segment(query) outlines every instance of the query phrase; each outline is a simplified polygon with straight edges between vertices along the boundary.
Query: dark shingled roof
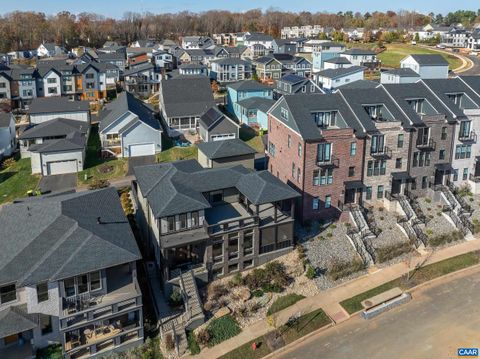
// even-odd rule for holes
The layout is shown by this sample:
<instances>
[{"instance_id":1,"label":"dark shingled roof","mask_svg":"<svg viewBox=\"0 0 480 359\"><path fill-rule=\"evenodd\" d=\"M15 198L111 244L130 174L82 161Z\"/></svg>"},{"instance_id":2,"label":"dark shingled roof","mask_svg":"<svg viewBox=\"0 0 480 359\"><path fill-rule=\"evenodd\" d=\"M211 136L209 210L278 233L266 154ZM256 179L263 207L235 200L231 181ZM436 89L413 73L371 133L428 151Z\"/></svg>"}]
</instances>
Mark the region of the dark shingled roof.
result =
<instances>
[{"instance_id":1,"label":"dark shingled roof","mask_svg":"<svg viewBox=\"0 0 480 359\"><path fill-rule=\"evenodd\" d=\"M369 80L358 80L356 81L350 82L345 84L338 87L338 89L366 89L375 88L379 86L380 85L378 82Z\"/></svg>"},{"instance_id":2,"label":"dark shingled roof","mask_svg":"<svg viewBox=\"0 0 480 359\"><path fill-rule=\"evenodd\" d=\"M397 69L392 69L384 72L385 74L389 74L401 77L416 77L420 78L420 75L416 72L410 68L399 68Z\"/></svg>"},{"instance_id":3,"label":"dark shingled roof","mask_svg":"<svg viewBox=\"0 0 480 359\"><path fill-rule=\"evenodd\" d=\"M88 112L90 108L89 101L70 101L67 97L59 96L54 97L38 97L33 99L29 107L29 113L34 114L64 112Z\"/></svg>"},{"instance_id":4,"label":"dark shingled roof","mask_svg":"<svg viewBox=\"0 0 480 359\"><path fill-rule=\"evenodd\" d=\"M336 64L351 64L351 63L347 58L342 56L337 56L339 57L334 57L330 59L324 61L324 62Z\"/></svg>"},{"instance_id":5,"label":"dark shingled roof","mask_svg":"<svg viewBox=\"0 0 480 359\"><path fill-rule=\"evenodd\" d=\"M11 117L11 113L1 112L0 113L0 127L9 127L10 125Z\"/></svg>"},{"instance_id":6,"label":"dark shingled roof","mask_svg":"<svg viewBox=\"0 0 480 359\"><path fill-rule=\"evenodd\" d=\"M346 68L330 69L326 69L321 71L316 74L320 76L328 78L332 78L332 79L349 75L354 73L361 72L365 70L365 67L361 66L353 66Z\"/></svg>"},{"instance_id":7,"label":"dark shingled roof","mask_svg":"<svg viewBox=\"0 0 480 359\"><path fill-rule=\"evenodd\" d=\"M312 118L312 112L325 111L338 111L348 127L359 133L365 132L360 123L355 117L341 96L337 93L331 94L297 94L285 96L280 100L282 104L286 104L293 118L286 119L275 117L280 121L293 130L301 135L304 140L318 140L322 139L322 133Z\"/></svg>"},{"instance_id":8,"label":"dark shingled roof","mask_svg":"<svg viewBox=\"0 0 480 359\"><path fill-rule=\"evenodd\" d=\"M47 281L54 281L138 260L141 256L129 224L122 209L116 189L112 187L95 191L30 198L20 202L6 205L0 208L0 227L2 231L0 238L0 277L0 284L16 282L18 287L36 284Z\"/></svg>"},{"instance_id":9,"label":"dark shingled roof","mask_svg":"<svg viewBox=\"0 0 480 359\"><path fill-rule=\"evenodd\" d=\"M79 121L68 119L62 118L59 118L43 122L28 129L23 132L19 137L19 139L30 139L47 137L51 137L66 136L71 133L75 132L79 132L85 134L88 132L89 125L83 121Z\"/></svg>"},{"instance_id":10,"label":"dark shingled roof","mask_svg":"<svg viewBox=\"0 0 480 359\"><path fill-rule=\"evenodd\" d=\"M243 100L238 101L237 104L242 107L249 109L256 109L261 111L265 113L267 113L270 108L275 104L275 100L259 97L250 97Z\"/></svg>"},{"instance_id":11,"label":"dark shingled roof","mask_svg":"<svg viewBox=\"0 0 480 359\"><path fill-rule=\"evenodd\" d=\"M179 77L161 81L160 98L160 106L163 107L167 117L176 117L199 116L203 114L206 110L214 105L213 95L209 78L202 76L187 76L185 77Z\"/></svg>"},{"instance_id":12,"label":"dark shingled roof","mask_svg":"<svg viewBox=\"0 0 480 359\"><path fill-rule=\"evenodd\" d=\"M245 65L250 65L250 62L244 60L239 58L235 58L233 57L231 58L225 58L213 61L212 62L212 63L216 63L220 65L242 65L247 66Z\"/></svg>"},{"instance_id":13,"label":"dark shingled roof","mask_svg":"<svg viewBox=\"0 0 480 359\"><path fill-rule=\"evenodd\" d=\"M447 60L442 56L438 54L412 54L408 56L411 56L418 64L422 65L433 66L447 66L449 65Z\"/></svg>"},{"instance_id":14,"label":"dark shingled roof","mask_svg":"<svg viewBox=\"0 0 480 359\"><path fill-rule=\"evenodd\" d=\"M460 79L465 83L478 95L480 95L480 76L460 76Z\"/></svg>"},{"instance_id":15,"label":"dark shingled roof","mask_svg":"<svg viewBox=\"0 0 480 359\"><path fill-rule=\"evenodd\" d=\"M375 55L376 53L376 52L371 50L358 48L352 48L345 51L344 54L351 55Z\"/></svg>"},{"instance_id":16,"label":"dark shingled roof","mask_svg":"<svg viewBox=\"0 0 480 359\"><path fill-rule=\"evenodd\" d=\"M149 203L155 217L163 217L176 214L211 208L210 204L203 193L218 190L235 187L254 204L262 204L297 197L298 193L268 172L257 172L249 170L242 166L206 169L202 168L196 160L186 160L177 162L135 167L134 172L143 196L148 198Z\"/></svg>"},{"instance_id":17,"label":"dark shingled roof","mask_svg":"<svg viewBox=\"0 0 480 359\"><path fill-rule=\"evenodd\" d=\"M232 83L227 85L228 88L231 88L237 91L257 91L268 90L272 90L272 88L257 81L253 80L244 80L246 81L235 82L237 83Z\"/></svg>"},{"instance_id":18,"label":"dark shingled roof","mask_svg":"<svg viewBox=\"0 0 480 359\"><path fill-rule=\"evenodd\" d=\"M203 125L204 128L208 130L209 129L213 126L219 121L223 119L225 119L234 123L238 126L238 124L223 113L215 106L214 106L209 109L200 117L199 122L199 123Z\"/></svg>"},{"instance_id":19,"label":"dark shingled roof","mask_svg":"<svg viewBox=\"0 0 480 359\"><path fill-rule=\"evenodd\" d=\"M239 139L231 139L229 140L218 141L208 142L203 142L198 145L198 149L208 158L213 160L221 158L227 158L237 156L241 156L251 154L255 154L256 152L253 148L248 145L243 141Z\"/></svg>"},{"instance_id":20,"label":"dark shingled roof","mask_svg":"<svg viewBox=\"0 0 480 359\"><path fill-rule=\"evenodd\" d=\"M28 314L27 311L26 304L19 306L11 306L4 309L0 311L0 337L4 338L5 337L36 328L38 325L38 315L32 314Z\"/></svg>"},{"instance_id":21,"label":"dark shingled roof","mask_svg":"<svg viewBox=\"0 0 480 359\"><path fill-rule=\"evenodd\" d=\"M142 101L138 99L132 94L126 91L120 93L114 101L106 105L100 113L100 118L101 118L99 126L100 132L122 116L127 112L131 112L137 116L139 120L156 130L160 130L160 124L155 116L155 112Z\"/></svg>"}]
</instances>

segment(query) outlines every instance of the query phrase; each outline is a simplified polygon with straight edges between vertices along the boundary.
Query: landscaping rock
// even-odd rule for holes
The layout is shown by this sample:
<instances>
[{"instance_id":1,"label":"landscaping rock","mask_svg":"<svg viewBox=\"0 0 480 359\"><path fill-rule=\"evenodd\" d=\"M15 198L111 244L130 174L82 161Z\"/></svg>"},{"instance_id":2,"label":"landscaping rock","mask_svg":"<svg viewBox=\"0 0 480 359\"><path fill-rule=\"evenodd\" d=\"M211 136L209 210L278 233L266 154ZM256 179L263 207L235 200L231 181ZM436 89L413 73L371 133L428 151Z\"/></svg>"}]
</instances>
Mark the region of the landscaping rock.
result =
<instances>
[{"instance_id":1,"label":"landscaping rock","mask_svg":"<svg viewBox=\"0 0 480 359\"><path fill-rule=\"evenodd\" d=\"M215 318L220 318L227 315L231 313L231 310L227 307L223 307L217 311L214 315Z\"/></svg>"}]
</instances>

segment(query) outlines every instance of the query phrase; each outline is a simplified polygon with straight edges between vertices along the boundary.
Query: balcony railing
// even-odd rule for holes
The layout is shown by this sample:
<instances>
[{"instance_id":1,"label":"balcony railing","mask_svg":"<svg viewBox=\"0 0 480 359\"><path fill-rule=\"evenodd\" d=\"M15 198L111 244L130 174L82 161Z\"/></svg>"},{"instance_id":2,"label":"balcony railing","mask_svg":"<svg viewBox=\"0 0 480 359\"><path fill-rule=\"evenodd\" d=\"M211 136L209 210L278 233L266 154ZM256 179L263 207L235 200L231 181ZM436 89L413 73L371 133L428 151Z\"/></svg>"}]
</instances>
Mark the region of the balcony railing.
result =
<instances>
[{"instance_id":1,"label":"balcony railing","mask_svg":"<svg viewBox=\"0 0 480 359\"><path fill-rule=\"evenodd\" d=\"M114 147L121 146L121 139L105 139L107 140L103 140L103 146L106 147Z\"/></svg>"},{"instance_id":2,"label":"balcony railing","mask_svg":"<svg viewBox=\"0 0 480 359\"><path fill-rule=\"evenodd\" d=\"M383 147L375 149L371 149L370 154L372 157L385 158L391 158L392 156L392 150L387 146L383 146Z\"/></svg>"},{"instance_id":3,"label":"balcony railing","mask_svg":"<svg viewBox=\"0 0 480 359\"><path fill-rule=\"evenodd\" d=\"M468 133L459 133L458 140L462 142L476 142L477 137L475 131L474 132L473 130Z\"/></svg>"},{"instance_id":4,"label":"balcony railing","mask_svg":"<svg viewBox=\"0 0 480 359\"><path fill-rule=\"evenodd\" d=\"M251 216L253 217L242 218L220 223L216 224L209 224L204 218L204 226L206 230L209 235L216 234L222 232L226 232L234 230L238 230L244 228L252 226L258 226L260 221L259 216Z\"/></svg>"},{"instance_id":5,"label":"balcony railing","mask_svg":"<svg viewBox=\"0 0 480 359\"><path fill-rule=\"evenodd\" d=\"M318 159L317 157L317 165L321 167L339 167L339 158L338 158L334 156L330 156L330 158L328 159Z\"/></svg>"},{"instance_id":6,"label":"balcony railing","mask_svg":"<svg viewBox=\"0 0 480 359\"><path fill-rule=\"evenodd\" d=\"M426 141L418 141L416 142L416 146L418 149L427 150L435 150L436 144L434 140L430 138Z\"/></svg>"},{"instance_id":7,"label":"balcony railing","mask_svg":"<svg viewBox=\"0 0 480 359\"><path fill-rule=\"evenodd\" d=\"M472 174L471 172L469 176L470 181L474 182L475 183L480 183L480 176Z\"/></svg>"}]
</instances>

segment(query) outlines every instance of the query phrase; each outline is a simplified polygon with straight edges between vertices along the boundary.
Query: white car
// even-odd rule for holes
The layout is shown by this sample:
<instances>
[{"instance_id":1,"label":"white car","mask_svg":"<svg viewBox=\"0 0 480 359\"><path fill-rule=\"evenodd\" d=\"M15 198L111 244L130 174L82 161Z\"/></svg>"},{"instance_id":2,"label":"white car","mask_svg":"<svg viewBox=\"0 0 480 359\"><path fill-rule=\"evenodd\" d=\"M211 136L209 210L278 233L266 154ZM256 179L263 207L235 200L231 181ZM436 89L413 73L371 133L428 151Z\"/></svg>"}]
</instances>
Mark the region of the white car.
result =
<instances>
[{"instance_id":1,"label":"white car","mask_svg":"<svg viewBox=\"0 0 480 359\"><path fill-rule=\"evenodd\" d=\"M445 49L446 47L446 46L441 44L437 44L436 47L440 49Z\"/></svg>"}]
</instances>

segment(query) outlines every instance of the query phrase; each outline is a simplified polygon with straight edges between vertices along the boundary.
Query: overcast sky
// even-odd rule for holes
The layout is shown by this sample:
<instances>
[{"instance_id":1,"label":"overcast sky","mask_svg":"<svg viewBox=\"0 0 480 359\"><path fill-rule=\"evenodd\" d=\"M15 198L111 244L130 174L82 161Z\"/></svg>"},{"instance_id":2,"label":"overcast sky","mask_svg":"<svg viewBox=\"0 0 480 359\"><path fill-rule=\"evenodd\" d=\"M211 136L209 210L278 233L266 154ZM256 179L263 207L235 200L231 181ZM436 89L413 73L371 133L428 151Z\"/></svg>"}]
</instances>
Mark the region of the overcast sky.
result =
<instances>
[{"instance_id":1,"label":"overcast sky","mask_svg":"<svg viewBox=\"0 0 480 359\"><path fill-rule=\"evenodd\" d=\"M213 1L209 0L132 0L82 0L72 1L44 0L0 0L2 4L0 8L0 13L18 10L26 11L28 10L39 11L52 14L65 10L75 13L87 11L102 14L106 16L118 18L122 16L124 12L129 11L142 13L147 11L155 13L172 12L187 10L197 12L212 9L224 9L234 11L244 11L249 9L258 8L266 9L272 6L280 10L289 11L321 11L336 12L340 11L367 12L404 9L427 13L431 12L444 14L460 9L477 11L480 7L480 2L476 0L458 0L454 1L442 0L403 0L399 2L394 2L382 0L350 0L334 1L312 0L297 0L293 1L279 0L274 1L268 0L242 0L238 1L228 0Z\"/></svg>"}]
</instances>

